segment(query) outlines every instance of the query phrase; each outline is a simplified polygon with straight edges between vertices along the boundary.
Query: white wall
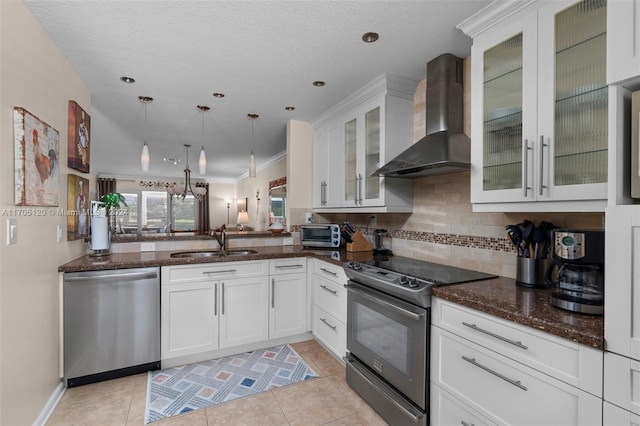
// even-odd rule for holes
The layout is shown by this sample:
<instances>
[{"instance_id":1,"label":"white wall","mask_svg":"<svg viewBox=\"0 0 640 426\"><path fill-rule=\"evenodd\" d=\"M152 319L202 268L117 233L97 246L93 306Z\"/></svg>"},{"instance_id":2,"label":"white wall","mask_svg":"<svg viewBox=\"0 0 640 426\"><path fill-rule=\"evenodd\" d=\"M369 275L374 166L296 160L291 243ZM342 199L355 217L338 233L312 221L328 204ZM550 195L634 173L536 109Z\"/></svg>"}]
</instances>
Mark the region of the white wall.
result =
<instances>
[{"instance_id":1,"label":"white wall","mask_svg":"<svg viewBox=\"0 0 640 426\"><path fill-rule=\"evenodd\" d=\"M246 196L248 199L249 226L253 229L260 231L268 229L269 203L269 197L268 190L270 181L286 176L286 158L283 158L268 165L262 166L258 163L256 177L252 178L247 177L241 180L237 186L237 198L242 201ZM256 196L258 190L260 195L260 199L258 202Z\"/></svg>"},{"instance_id":2,"label":"white wall","mask_svg":"<svg viewBox=\"0 0 640 426\"><path fill-rule=\"evenodd\" d=\"M304 223L304 212L311 212L312 198L312 168L313 162L312 158L313 130L310 123L292 120L287 123L287 223L290 225L298 225Z\"/></svg>"},{"instance_id":3,"label":"white wall","mask_svg":"<svg viewBox=\"0 0 640 426\"><path fill-rule=\"evenodd\" d=\"M91 94L87 88L23 3L15 0L1 0L0 5L0 206L2 213L0 231L0 425L25 425L34 423L59 383L59 329L58 266L84 253L86 245L80 240L66 242L66 218L49 213L55 208L47 208L45 217L11 215L11 209L18 209L23 212L36 211L31 207L15 207L14 202L14 153L12 111L14 106L23 107L59 132L59 151L61 159L59 173L59 208L66 209L67 198L66 189L67 174L72 173L91 179L91 191L95 191L93 176L68 169L66 164L68 100L75 100L87 113L91 114ZM6 221L12 216L16 218L18 227L18 241L16 245L6 246ZM58 224L63 225L65 242L56 243L56 228Z\"/></svg>"}]
</instances>

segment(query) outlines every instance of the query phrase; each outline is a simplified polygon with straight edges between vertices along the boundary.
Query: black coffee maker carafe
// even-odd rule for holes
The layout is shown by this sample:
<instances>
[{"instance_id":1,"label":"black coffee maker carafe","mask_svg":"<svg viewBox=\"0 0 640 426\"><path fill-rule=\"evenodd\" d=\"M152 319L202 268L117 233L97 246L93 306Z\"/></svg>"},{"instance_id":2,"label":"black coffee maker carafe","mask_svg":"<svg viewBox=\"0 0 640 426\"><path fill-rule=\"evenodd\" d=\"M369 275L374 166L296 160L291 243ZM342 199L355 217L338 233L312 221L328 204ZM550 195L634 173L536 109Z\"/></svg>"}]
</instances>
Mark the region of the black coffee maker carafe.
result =
<instances>
[{"instance_id":1,"label":"black coffee maker carafe","mask_svg":"<svg viewBox=\"0 0 640 426\"><path fill-rule=\"evenodd\" d=\"M547 284L555 290L551 295L551 304L560 308L571 311L596 315L602 315L604 310L604 231L585 231L566 229L555 229L553 233L553 261L549 266L545 275Z\"/></svg>"}]
</instances>

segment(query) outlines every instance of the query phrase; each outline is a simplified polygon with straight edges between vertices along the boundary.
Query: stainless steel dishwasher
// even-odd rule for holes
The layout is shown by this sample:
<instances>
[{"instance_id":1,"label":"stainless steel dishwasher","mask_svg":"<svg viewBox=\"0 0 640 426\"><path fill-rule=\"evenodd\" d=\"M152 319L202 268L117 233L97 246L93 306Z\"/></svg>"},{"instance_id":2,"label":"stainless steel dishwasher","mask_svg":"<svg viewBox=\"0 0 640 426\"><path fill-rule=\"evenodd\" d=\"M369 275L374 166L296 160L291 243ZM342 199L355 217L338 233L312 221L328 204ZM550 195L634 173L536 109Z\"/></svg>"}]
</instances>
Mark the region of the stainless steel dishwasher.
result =
<instances>
[{"instance_id":1,"label":"stainless steel dishwasher","mask_svg":"<svg viewBox=\"0 0 640 426\"><path fill-rule=\"evenodd\" d=\"M64 325L64 381L67 388L160 368L160 273L158 267L65 273L63 285Z\"/></svg>"}]
</instances>

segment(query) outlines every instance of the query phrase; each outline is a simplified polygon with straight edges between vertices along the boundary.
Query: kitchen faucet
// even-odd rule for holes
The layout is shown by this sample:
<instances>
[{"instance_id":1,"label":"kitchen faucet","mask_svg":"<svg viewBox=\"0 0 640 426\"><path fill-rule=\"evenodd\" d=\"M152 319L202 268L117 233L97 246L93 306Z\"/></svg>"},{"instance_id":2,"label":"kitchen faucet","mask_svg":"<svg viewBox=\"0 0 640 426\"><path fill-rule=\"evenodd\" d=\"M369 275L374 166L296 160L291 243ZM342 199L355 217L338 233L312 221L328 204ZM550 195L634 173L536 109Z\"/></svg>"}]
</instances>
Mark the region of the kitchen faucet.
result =
<instances>
[{"instance_id":1,"label":"kitchen faucet","mask_svg":"<svg viewBox=\"0 0 640 426\"><path fill-rule=\"evenodd\" d=\"M220 229L220 238L218 235L215 230L211 231L211 236L213 236L219 244L221 252L223 252L224 254L225 248L225 242L226 238L225 231L223 228L221 231Z\"/></svg>"}]
</instances>

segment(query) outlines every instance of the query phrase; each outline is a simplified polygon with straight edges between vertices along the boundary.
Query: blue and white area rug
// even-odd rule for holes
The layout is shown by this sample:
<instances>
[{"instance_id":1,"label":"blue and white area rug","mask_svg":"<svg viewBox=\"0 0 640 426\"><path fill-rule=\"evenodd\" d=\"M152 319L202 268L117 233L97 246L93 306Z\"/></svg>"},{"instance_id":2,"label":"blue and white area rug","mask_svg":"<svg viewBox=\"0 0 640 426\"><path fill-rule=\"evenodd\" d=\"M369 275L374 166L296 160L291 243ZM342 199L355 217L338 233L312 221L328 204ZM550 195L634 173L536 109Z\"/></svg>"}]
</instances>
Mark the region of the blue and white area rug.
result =
<instances>
[{"instance_id":1,"label":"blue and white area rug","mask_svg":"<svg viewBox=\"0 0 640 426\"><path fill-rule=\"evenodd\" d=\"M188 365L148 372L147 399L145 415L145 424L178 414L207 407L310 379L318 376L289 345L275 347Z\"/></svg>"}]
</instances>

